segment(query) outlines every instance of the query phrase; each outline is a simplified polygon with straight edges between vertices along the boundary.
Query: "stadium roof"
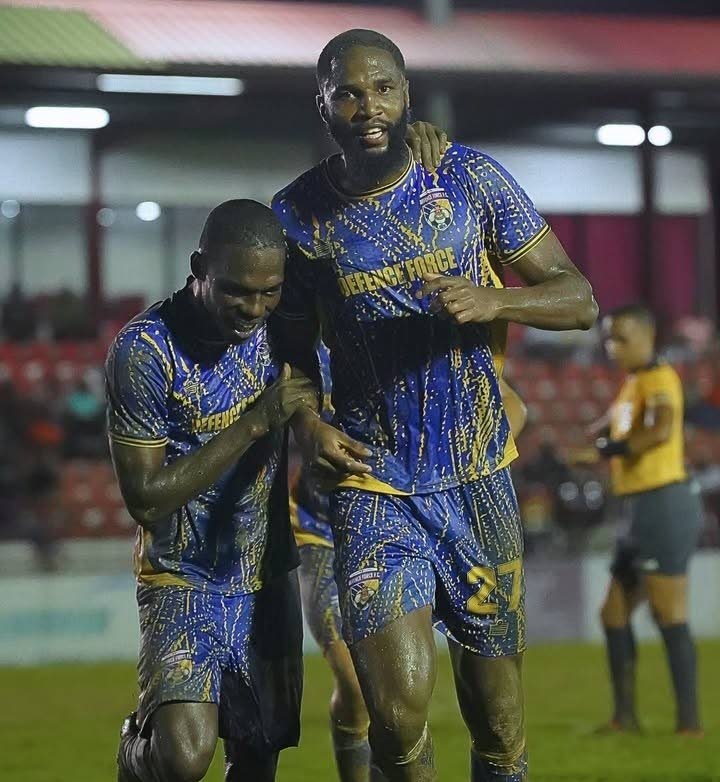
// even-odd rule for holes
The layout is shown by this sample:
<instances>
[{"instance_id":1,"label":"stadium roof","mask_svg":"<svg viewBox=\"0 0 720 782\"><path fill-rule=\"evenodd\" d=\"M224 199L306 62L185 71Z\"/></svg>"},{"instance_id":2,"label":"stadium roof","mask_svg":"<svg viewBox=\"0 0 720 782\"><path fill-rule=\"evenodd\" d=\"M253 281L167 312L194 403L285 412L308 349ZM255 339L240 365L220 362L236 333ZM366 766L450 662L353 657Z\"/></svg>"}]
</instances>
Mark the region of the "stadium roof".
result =
<instances>
[{"instance_id":1,"label":"stadium roof","mask_svg":"<svg viewBox=\"0 0 720 782\"><path fill-rule=\"evenodd\" d=\"M411 70L431 72L501 72L591 75L636 75L717 79L720 72L720 19L480 12L459 10L444 27L433 27L418 13L408 9L312 3L231 2L223 0L0 0L0 63L95 68L119 67L140 70L189 67L229 70L246 67L313 68L318 51L330 37L347 28L372 26L393 38L403 50Z\"/></svg>"}]
</instances>

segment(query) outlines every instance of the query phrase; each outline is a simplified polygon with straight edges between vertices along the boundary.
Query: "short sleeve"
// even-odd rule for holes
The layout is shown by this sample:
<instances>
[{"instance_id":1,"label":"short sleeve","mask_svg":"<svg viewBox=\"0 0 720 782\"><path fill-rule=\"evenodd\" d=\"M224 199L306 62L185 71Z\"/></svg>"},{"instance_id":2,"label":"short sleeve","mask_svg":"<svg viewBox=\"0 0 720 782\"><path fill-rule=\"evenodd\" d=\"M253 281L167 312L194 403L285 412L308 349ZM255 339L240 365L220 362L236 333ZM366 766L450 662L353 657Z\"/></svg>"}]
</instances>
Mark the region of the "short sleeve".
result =
<instances>
[{"instance_id":1,"label":"short sleeve","mask_svg":"<svg viewBox=\"0 0 720 782\"><path fill-rule=\"evenodd\" d=\"M105 368L108 434L112 440L120 444L150 447L162 447L168 442L168 399L171 383L171 367L158 339L146 331L132 328L120 333L110 349Z\"/></svg>"},{"instance_id":2,"label":"short sleeve","mask_svg":"<svg viewBox=\"0 0 720 782\"><path fill-rule=\"evenodd\" d=\"M660 366L650 371L642 374L642 391L644 404L648 407L670 406L675 407L681 405L681 387L679 379L674 369L669 366Z\"/></svg>"},{"instance_id":3,"label":"short sleeve","mask_svg":"<svg viewBox=\"0 0 720 782\"><path fill-rule=\"evenodd\" d=\"M498 163L488 156L478 153L467 161L467 169L482 206L486 248L490 256L504 265L513 263L538 244L549 231L549 226L537 211L531 199L510 174Z\"/></svg>"}]
</instances>

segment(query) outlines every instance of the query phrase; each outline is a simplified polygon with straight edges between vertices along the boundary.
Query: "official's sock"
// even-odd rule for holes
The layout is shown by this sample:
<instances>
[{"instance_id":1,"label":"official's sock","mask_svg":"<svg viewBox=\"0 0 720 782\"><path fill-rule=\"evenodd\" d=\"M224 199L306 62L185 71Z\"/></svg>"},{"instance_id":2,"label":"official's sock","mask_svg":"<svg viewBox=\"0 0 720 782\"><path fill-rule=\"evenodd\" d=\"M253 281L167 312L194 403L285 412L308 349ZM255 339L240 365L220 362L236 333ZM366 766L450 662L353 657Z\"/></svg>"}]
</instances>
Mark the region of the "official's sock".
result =
<instances>
[{"instance_id":1,"label":"official's sock","mask_svg":"<svg viewBox=\"0 0 720 782\"><path fill-rule=\"evenodd\" d=\"M608 664L612 683L614 702L614 711L613 720L622 726L631 727L637 726L637 720L635 708L635 675L636 647L631 625L620 628L605 628Z\"/></svg>"},{"instance_id":2,"label":"official's sock","mask_svg":"<svg viewBox=\"0 0 720 782\"><path fill-rule=\"evenodd\" d=\"M660 628L664 642L675 694L677 707L677 726L678 730L689 729L696 729L700 728L697 702L696 663L696 650L687 623L666 626Z\"/></svg>"}]
</instances>

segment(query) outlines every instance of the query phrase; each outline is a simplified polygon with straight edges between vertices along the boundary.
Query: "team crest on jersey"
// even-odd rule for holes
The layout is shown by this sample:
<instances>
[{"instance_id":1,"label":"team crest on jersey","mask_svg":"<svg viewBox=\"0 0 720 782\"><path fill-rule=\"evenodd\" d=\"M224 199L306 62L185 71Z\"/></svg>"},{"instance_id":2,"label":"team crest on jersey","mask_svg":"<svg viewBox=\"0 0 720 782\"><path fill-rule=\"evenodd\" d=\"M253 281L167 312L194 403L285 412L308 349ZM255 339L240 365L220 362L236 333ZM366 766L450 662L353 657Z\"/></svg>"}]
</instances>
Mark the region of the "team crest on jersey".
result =
<instances>
[{"instance_id":1,"label":"team crest on jersey","mask_svg":"<svg viewBox=\"0 0 720 782\"><path fill-rule=\"evenodd\" d=\"M184 683L191 678L193 669L191 652L188 650L179 650L168 655L161 660L164 679L170 684L176 685Z\"/></svg>"},{"instance_id":2,"label":"team crest on jersey","mask_svg":"<svg viewBox=\"0 0 720 782\"><path fill-rule=\"evenodd\" d=\"M372 599L379 589L382 572L376 568L365 568L352 574L349 579L349 591L351 599L356 608L363 609L367 607Z\"/></svg>"},{"instance_id":3,"label":"team crest on jersey","mask_svg":"<svg viewBox=\"0 0 720 782\"><path fill-rule=\"evenodd\" d=\"M421 206L423 217L430 227L437 231L444 231L452 224L453 218L453 212L451 204L446 192L441 188L434 188L424 192L420 199Z\"/></svg>"}]
</instances>

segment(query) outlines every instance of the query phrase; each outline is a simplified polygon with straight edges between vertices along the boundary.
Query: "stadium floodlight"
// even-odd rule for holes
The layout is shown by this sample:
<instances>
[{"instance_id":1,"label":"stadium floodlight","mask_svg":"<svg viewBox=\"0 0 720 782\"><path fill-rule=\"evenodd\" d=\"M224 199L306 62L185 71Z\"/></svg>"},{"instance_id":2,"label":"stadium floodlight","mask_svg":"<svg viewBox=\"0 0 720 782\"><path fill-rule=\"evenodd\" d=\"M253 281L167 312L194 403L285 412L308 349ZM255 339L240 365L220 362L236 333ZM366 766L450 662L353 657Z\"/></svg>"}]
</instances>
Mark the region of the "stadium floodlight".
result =
<instances>
[{"instance_id":1,"label":"stadium floodlight","mask_svg":"<svg viewBox=\"0 0 720 782\"><path fill-rule=\"evenodd\" d=\"M27 110L25 114L25 121L28 126L36 128L75 129L83 129L88 130L101 128L106 126L110 119L110 115L105 109L92 107L40 106L36 106Z\"/></svg>"},{"instance_id":2,"label":"stadium floodlight","mask_svg":"<svg viewBox=\"0 0 720 782\"><path fill-rule=\"evenodd\" d=\"M649 142L655 146L667 146L672 142L673 136L671 129L665 126L659 125L649 128L647 135Z\"/></svg>"},{"instance_id":3,"label":"stadium floodlight","mask_svg":"<svg viewBox=\"0 0 720 782\"><path fill-rule=\"evenodd\" d=\"M596 138L599 143L603 145L614 146L629 146L633 147L642 145L645 140L645 131L641 126L634 124L605 124L596 129Z\"/></svg>"},{"instance_id":4,"label":"stadium floodlight","mask_svg":"<svg viewBox=\"0 0 720 782\"><path fill-rule=\"evenodd\" d=\"M150 222L157 220L161 214L161 207L157 202L151 201L145 201L138 204L136 208L136 215L141 221Z\"/></svg>"},{"instance_id":5,"label":"stadium floodlight","mask_svg":"<svg viewBox=\"0 0 720 782\"><path fill-rule=\"evenodd\" d=\"M14 199L6 199L0 205L0 214L7 219L13 219L17 217L21 210L20 203Z\"/></svg>"},{"instance_id":6,"label":"stadium floodlight","mask_svg":"<svg viewBox=\"0 0 720 782\"><path fill-rule=\"evenodd\" d=\"M205 95L212 96L236 96L242 94L244 90L244 82L238 78L167 75L115 74L99 74L96 80L97 89L104 92L166 94Z\"/></svg>"}]
</instances>

